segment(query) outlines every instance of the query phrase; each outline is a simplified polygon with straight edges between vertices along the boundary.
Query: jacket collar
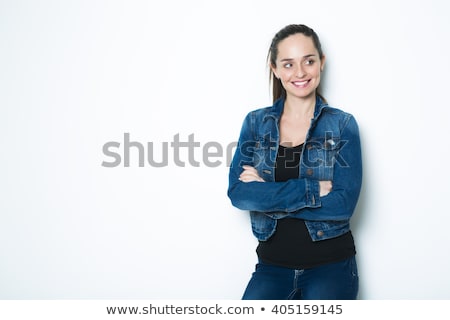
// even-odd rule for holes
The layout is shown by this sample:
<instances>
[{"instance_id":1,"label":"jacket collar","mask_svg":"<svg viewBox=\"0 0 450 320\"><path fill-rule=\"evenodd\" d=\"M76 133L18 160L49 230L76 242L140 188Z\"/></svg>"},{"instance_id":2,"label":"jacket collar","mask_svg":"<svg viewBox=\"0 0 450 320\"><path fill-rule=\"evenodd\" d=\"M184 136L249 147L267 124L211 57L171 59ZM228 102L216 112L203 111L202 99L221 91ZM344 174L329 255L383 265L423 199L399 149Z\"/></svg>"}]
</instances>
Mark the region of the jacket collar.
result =
<instances>
[{"instance_id":1,"label":"jacket collar","mask_svg":"<svg viewBox=\"0 0 450 320\"><path fill-rule=\"evenodd\" d=\"M265 115L263 120L266 120L266 117L270 117L275 118L278 122L281 117L282 111L283 113L285 99L282 97L275 101L273 105ZM316 96L316 102L314 114L314 119L312 120L316 120L319 116L324 108L329 106L317 95Z\"/></svg>"}]
</instances>

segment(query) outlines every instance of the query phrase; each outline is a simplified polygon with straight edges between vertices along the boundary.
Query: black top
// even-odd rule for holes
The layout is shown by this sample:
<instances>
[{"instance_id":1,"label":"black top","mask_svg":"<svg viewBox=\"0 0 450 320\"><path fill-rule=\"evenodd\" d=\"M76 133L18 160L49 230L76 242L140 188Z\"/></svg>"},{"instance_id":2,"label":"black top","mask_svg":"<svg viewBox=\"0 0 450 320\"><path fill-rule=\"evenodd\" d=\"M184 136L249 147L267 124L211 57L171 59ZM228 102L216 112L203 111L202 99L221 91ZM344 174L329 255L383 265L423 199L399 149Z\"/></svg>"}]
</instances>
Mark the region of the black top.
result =
<instances>
[{"instance_id":1,"label":"black top","mask_svg":"<svg viewBox=\"0 0 450 320\"><path fill-rule=\"evenodd\" d=\"M302 269L309 268L328 263L335 262L348 258L356 254L353 237L350 231L339 237L313 242L304 221L296 218L285 218L277 220L277 227L273 236L266 241L260 241L257 250L258 257L263 262L296 269ZM276 162L275 173L275 181L285 181L289 179L297 179L299 175L299 167L303 144L295 147L289 147L279 146Z\"/></svg>"}]
</instances>

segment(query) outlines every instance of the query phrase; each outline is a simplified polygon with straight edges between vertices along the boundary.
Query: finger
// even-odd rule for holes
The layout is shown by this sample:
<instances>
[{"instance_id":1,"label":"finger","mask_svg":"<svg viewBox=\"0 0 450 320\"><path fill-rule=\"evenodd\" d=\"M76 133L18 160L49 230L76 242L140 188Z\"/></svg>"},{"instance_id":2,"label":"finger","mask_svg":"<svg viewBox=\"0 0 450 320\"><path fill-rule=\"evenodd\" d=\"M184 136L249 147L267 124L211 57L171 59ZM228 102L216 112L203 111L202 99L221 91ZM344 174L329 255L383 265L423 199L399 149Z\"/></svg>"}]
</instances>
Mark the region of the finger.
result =
<instances>
[{"instance_id":1,"label":"finger","mask_svg":"<svg viewBox=\"0 0 450 320\"><path fill-rule=\"evenodd\" d=\"M243 181L244 182L248 182L255 181L264 182L264 180L256 173L248 171L244 171L240 176L239 180Z\"/></svg>"},{"instance_id":2,"label":"finger","mask_svg":"<svg viewBox=\"0 0 450 320\"><path fill-rule=\"evenodd\" d=\"M247 170L255 172L257 172L257 170L253 167L248 165L244 165L242 168L245 170L243 171Z\"/></svg>"},{"instance_id":3,"label":"finger","mask_svg":"<svg viewBox=\"0 0 450 320\"><path fill-rule=\"evenodd\" d=\"M239 176L243 179L257 179L259 176L254 173L245 171Z\"/></svg>"},{"instance_id":4,"label":"finger","mask_svg":"<svg viewBox=\"0 0 450 320\"><path fill-rule=\"evenodd\" d=\"M266 182L261 178L249 178L243 177L245 178L239 178L240 181L245 183L254 182Z\"/></svg>"}]
</instances>

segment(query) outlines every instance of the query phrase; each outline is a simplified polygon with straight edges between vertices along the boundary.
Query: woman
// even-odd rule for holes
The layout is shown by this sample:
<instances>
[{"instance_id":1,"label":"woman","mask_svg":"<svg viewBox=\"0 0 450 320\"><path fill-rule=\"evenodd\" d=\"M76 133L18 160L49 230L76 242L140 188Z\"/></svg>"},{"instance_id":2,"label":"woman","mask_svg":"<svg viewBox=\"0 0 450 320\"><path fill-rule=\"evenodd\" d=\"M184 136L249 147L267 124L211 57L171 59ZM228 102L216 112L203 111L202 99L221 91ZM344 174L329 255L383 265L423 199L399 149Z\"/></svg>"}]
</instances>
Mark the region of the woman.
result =
<instances>
[{"instance_id":1,"label":"woman","mask_svg":"<svg viewBox=\"0 0 450 320\"><path fill-rule=\"evenodd\" d=\"M356 299L358 291L358 276L355 258L356 251L349 223L358 200L362 178L362 166L358 126L353 116L338 109L330 107L317 91L325 63L325 59L318 36L312 29L304 25L288 25L276 34L269 49L268 62L270 66L274 105L250 112L244 120L237 148L230 166L228 196L237 208L250 211L252 230L259 241L257 249L258 263L243 295L243 299Z\"/></svg>"}]
</instances>

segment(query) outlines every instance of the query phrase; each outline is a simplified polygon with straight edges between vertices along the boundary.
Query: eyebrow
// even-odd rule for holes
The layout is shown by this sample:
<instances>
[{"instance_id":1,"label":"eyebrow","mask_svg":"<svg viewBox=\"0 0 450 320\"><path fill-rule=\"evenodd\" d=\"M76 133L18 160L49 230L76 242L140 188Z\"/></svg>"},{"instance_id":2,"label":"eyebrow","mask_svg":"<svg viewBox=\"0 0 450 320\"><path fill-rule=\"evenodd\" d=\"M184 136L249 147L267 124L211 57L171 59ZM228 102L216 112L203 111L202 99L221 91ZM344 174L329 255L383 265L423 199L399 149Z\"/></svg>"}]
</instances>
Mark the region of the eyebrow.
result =
<instances>
[{"instance_id":1,"label":"eyebrow","mask_svg":"<svg viewBox=\"0 0 450 320\"><path fill-rule=\"evenodd\" d=\"M280 62L287 62L295 60L292 58L284 58L286 59L281 59ZM304 56L301 58L303 59L311 57L318 56L315 54L309 54Z\"/></svg>"}]
</instances>

